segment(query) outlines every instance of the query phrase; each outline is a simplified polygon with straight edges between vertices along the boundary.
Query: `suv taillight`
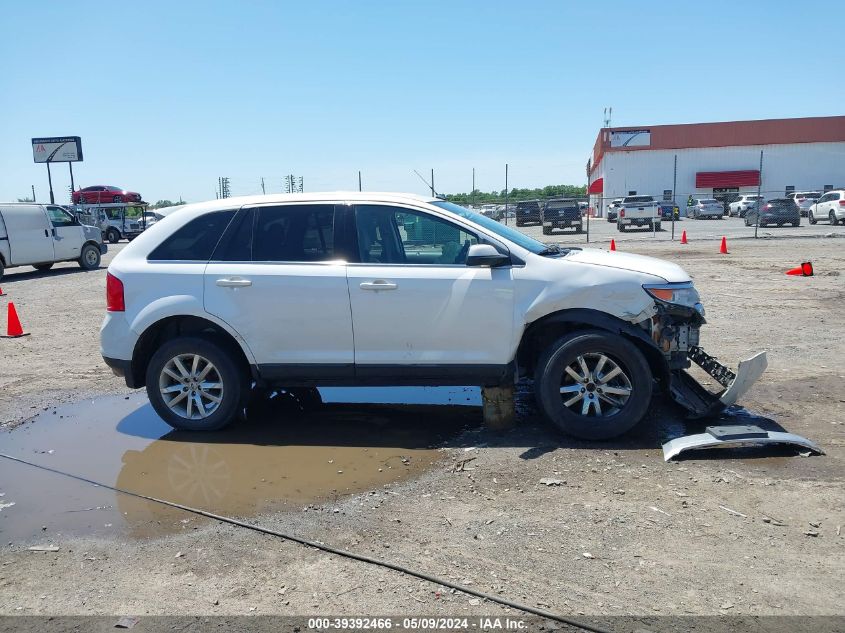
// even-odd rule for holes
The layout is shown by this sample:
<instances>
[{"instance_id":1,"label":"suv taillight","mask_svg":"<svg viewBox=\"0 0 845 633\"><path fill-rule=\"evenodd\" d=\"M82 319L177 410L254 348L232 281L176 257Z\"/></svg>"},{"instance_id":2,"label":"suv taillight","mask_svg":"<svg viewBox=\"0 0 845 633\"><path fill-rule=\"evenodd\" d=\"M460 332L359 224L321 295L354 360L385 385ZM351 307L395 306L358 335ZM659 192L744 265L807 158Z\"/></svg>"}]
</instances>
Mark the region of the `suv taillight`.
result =
<instances>
[{"instance_id":1,"label":"suv taillight","mask_svg":"<svg viewBox=\"0 0 845 633\"><path fill-rule=\"evenodd\" d=\"M624 208L620 208L618 212L619 217L625 218L625 210Z\"/></svg>"},{"instance_id":2,"label":"suv taillight","mask_svg":"<svg viewBox=\"0 0 845 633\"><path fill-rule=\"evenodd\" d=\"M839 205L841 206L845 206L845 200L839 200Z\"/></svg>"},{"instance_id":3,"label":"suv taillight","mask_svg":"<svg viewBox=\"0 0 845 633\"><path fill-rule=\"evenodd\" d=\"M107 307L107 311L112 312L121 312L125 311L124 294L124 289L122 281L110 273L107 273L106 293Z\"/></svg>"}]
</instances>

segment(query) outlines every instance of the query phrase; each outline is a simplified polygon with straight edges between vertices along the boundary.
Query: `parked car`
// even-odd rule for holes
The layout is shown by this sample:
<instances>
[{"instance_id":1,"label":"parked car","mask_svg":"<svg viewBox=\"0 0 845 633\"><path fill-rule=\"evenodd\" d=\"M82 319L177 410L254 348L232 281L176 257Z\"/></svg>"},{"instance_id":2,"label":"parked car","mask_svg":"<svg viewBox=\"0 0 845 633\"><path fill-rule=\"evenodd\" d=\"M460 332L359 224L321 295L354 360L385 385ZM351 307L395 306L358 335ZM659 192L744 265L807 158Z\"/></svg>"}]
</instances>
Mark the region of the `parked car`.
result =
<instances>
[{"instance_id":1,"label":"parked car","mask_svg":"<svg viewBox=\"0 0 845 633\"><path fill-rule=\"evenodd\" d=\"M643 256L543 244L514 229L446 201L410 195L345 192L223 199L187 206L142 234L118 254L109 267L106 285L107 312L99 334L104 362L132 388L145 387L155 411L175 429L216 430L238 418L252 385L313 391L319 385L452 385L508 386L521 377L533 378L540 410L559 429L581 438L608 439L635 426L648 410L655 377L677 401L698 412L702 396L707 408L728 406L760 375L765 361L749 375L748 364L739 366L735 383L720 397L692 392L683 369L703 358L720 377L728 370L697 347L704 311L690 276L676 264Z\"/></svg>"},{"instance_id":2,"label":"parked car","mask_svg":"<svg viewBox=\"0 0 845 633\"><path fill-rule=\"evenodd\" d=\"M537 200L519 201L516 206L516 226L523 226L529 223L541 223L542 205L541 201Z\"/></svg>"},{"instance_id":3,"label":"parked car","mask_svg":"<svg viewBox=\"0 0 845 633\"><path fill-rule=\"evenodd\" d=\"M755 194L741 194L738 199L729 204L729 216L734 217L744 217L749 207L764 199L763 197Z\"/></svg>"},{"instance_id":4,"label":"parked car","mask_svg":"<svg viewBox=\"0 0 845 633\"><path fill-rule=\"evenodd\" d=\"M831 225L836 225L840 222L845 223L845 189L840 189L827 192L818 199L808 210L808 219L810 224L815 224L820 220L827 219Z\"/></svg>"},{"instance_id":5,"label":"parked car","mask_svg":"<svg viewBox=\"0 0 845 633\"><path fill-rule=\"evenodd\" d=\"M107 253L107 248L103 243L99 228L81 224L74 214L59 205L45 205L29 203L0 203L0 278L4 277L4 269L19 266L30 265L41 271L49 270L57 261L77 261L84 270L99 268L101 255Z\"/></svg>"},{"instance_id":6,"label":"parked car","mask_svg":"<svg viewBox=\"0 0 845 633\"><path fill-rule=\"evenodd\" d=\"M589 203L585 201L579 201L578 204L582 217L586 216L588 214L589 210Z\"/></svg>"},{"instance_id":7,"label":"parked car","mask_svg":"<svg viewBox=\"0 0 845 633\"><path fill-rule=\"evenodd\" d=\"M120 187L112 186L101 186L92 186L81 189L72 193L72 200L73 204L90 204L107 203L139 202L143 201L140 193L128 191Z\"/></svg>"},{"instance_id":8,"label":"parked car","mask_svg":"<svg viewBox=\"0 0 845 633\"><path fill-rule=\"evenodd\" d=\"M618 211L617 222L617 231L624 232L627 228L636 227L646 227L651 230L661 230L661 212L658 204L652 196L628 196L624 198Z\"/></svg>"},{"instance_id":9,"label":"parked car","mask_svg":"<svg viewBox=\"0 0 845 633\"><path fill-rule=\"evenodd\" d=\"M714 198L692 198L688 201L687 216L693 219L722 219L724 212L723 204Z\"/></svg>"},{"instance_id":10,"label":"parked car","mask_svg":"<svg viewBox=\"0 0 845 633\"><path fill-rule=\"evenodd\" d=\"M574 228L576 233L582 232L583 228L583 221L579 205L577 200L570 198L557 198L546 201L543 207L542 214L542 231L544 235L550 235L554 229Z\"/></svg>"},{"instance_id":11,"label":"parked car","mask_svg":"<svg viewBox=\"0 0 845 633\"><path fill-rule=\"evenodd\" d=\"M661 218L668 221L677 220L680 218L679 207L675 201L661 201L658 205L660 209Z\"/></svg>"},{"instance_id":12,"label":"parked car","mask_svg":"<svg viewBox=\"0 0 845 633\"><path fill-rule=\"evenodd\" d=\"M802 216L807 217L809 208L822 196L822 193L817 191L804 191L800 192L792 192L786 195L787 197L793 199L798 205Z\"/></svg>"},{"instance_id":13,"label":"parked car","mask_svg":"<svg viewBox=\"0 0 845 633\"><path fill-rule=\"evenodd\" d=\"M622 205L622 198L618 198L613 200L609 205L606 210L608 222L616 222L618 215L618 210Z\"/></svg>"},{"instance_id":14,"label":"parked car","mask_svg":"<svg viewBox=\"0 0 845 633\"><path fill-rule=\"evenodd\" d=\"M800 226L800 211L795 201L789 198L779 198L766 201L764 204L757 204L747 210L745 217L745 226L757 225L763 227L771 224L775 224L780 227L786 224L790 224L795 227Z\"/></svg>"}]
</instances>

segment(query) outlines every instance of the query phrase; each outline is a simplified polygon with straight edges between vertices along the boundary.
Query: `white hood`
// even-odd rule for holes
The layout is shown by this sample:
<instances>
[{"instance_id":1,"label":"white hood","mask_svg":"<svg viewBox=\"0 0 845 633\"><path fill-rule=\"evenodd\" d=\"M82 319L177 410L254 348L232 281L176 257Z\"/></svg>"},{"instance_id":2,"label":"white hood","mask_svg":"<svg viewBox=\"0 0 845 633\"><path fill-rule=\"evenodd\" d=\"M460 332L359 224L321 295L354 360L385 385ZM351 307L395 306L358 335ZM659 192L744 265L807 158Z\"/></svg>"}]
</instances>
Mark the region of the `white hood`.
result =
<instances>
[{"instance_id":1,"label":"white hood","mask_svg":"<svg viewBox=\"0 0 845 633\"><path fill-rule=\"evenodd\" d=\"M689 275L678 265L667 261L651 257L614 251L610 252L597 249L584 249L580 251L572 251L565 260L626 270L658 276L669 282L685 282L690 281Z\"/></svg>"}]
</instances>

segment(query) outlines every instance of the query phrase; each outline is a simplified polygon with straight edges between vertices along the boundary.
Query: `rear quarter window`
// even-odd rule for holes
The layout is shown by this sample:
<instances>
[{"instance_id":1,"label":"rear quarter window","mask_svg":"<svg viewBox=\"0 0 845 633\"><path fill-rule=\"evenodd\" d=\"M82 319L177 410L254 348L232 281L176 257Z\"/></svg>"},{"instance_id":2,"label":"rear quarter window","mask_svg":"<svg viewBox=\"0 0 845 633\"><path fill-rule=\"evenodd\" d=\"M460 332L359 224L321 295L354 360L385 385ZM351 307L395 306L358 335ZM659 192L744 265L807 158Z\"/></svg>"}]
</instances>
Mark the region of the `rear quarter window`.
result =
<instances>
[{"instance_id":1,"label":"rear quarter window","mask_svg":"<svg viewBox=\"0 0 845 633\"><path fill-rule=\"evenodd\" d=\"M225 210L205 214L190 221L168 237L150 253L147 259L151 261L208 261L223 233L235 214L235 210Z\"/></svg>"}]
</instances>

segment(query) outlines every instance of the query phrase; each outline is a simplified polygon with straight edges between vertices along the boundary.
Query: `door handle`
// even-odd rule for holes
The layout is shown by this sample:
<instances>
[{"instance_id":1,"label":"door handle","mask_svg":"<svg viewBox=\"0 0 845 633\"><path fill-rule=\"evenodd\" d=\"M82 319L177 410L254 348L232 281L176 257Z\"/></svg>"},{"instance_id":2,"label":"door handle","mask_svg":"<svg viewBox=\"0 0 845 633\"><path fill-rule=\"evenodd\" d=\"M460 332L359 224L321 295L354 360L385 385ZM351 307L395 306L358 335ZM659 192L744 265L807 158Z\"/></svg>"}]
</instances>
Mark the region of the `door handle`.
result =
<instances>
[{"instance_id":1,"label":"door handle","mask_svg":"<svg viewBox=\"0 0 845 633\"><path fill-rule=\"evenodd\" d=\"M379 291L382 290L394 290L398 288L398 284L388 281L379 279L371 282L364 282L360 284L360 288L363 290Z\"/></svg>"},{"instance_id":2,"label":"door handle","mask_svg":"<svg viewBox=\"0 0 845 633\"><path fill-rule=\"evenodd\" d=\"M231 287L229 288L247 287L252 285L252 280L236 277L232 278L222 278L216 280L216 285L220 287Z\"/></svg>"}]
</instances>

